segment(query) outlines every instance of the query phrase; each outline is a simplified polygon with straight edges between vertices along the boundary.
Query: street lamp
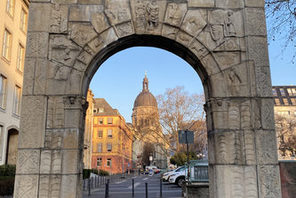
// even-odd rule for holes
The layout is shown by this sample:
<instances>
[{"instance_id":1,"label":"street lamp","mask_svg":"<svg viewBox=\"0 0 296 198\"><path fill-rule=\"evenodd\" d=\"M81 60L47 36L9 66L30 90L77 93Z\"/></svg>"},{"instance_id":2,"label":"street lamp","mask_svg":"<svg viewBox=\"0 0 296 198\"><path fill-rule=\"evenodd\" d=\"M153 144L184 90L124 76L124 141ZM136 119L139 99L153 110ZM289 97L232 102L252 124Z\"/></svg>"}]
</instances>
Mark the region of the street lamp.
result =
<instances>
[{"instance_id":1,"label":"street lamp","mask_svg":"<svg viewBox=\"0 0 296 198\"><path fill-rule=\"evenodd\" d=\"M149 156L150 166L151 166L153 158L153 156L151 155Z\"/></svg>"}]
</instances>

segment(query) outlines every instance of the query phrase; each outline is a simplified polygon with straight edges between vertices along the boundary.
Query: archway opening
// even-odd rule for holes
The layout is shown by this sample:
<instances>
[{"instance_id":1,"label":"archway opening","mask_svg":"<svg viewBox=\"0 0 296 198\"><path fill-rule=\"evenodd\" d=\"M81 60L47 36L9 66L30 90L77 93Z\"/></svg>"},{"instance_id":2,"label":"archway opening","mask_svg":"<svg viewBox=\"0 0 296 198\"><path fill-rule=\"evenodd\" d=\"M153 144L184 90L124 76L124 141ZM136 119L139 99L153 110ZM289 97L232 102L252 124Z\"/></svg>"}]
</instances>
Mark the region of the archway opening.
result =
<instances>
[{"instance_id":1,"label":"archway opening","mask_svg":"<svg viewBox=\"0 0 296 198\"><path fill-rule=\"evenodd\" d=\"M18 130L17 130L13 128L13 129L8 130L7 141L7 145L6 160L6 164L12 165L16 165L17 156L18 142L18 134L19 134Z\"/></svg>"}]
</instances>

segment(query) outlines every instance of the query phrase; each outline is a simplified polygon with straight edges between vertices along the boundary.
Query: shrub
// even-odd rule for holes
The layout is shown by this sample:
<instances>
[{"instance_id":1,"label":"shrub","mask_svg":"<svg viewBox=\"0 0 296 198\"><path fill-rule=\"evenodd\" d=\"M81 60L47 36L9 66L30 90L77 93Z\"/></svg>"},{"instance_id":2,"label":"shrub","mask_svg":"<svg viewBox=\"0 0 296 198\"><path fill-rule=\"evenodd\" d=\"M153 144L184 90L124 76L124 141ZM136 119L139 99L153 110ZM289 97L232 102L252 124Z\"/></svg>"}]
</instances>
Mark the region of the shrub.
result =
<instances>
[{"instance_id":1,"label":"shrub","mask_svg":"<svg viewBox=\"0 0 296 198\"><path fill-rule=\"evenodd\" d=\"M0 176L0 196L8 195L12 195L14 190L14 183L15 177L13 176Z\"/></svg>"},{"instance_id":2,"label":"shrub","mask_svg":"<svg viewBox=\"0 0 296 198\"><path fill-rule=\"evenodd\" d=\"M0 176L15 176L16 168L16 166L14 165L1 165L0 168Z\"/></svg>"},{"instance_id":3,"label":"shrub","mask_svg":"<svg viewBox=\"0 0 296 198\"><path fill-rule=\"evenodd\" d=\"M99 174L97 169L83 169L83 179L85 179L89 178L91 173L98 174Z\"/></svg>"},{"instance_id":4,"label":"shrub","mask_svg":"<svg viewBox=\"0 0 296 198\"><path fill-rule=\"evenodd\" d=\"M102 170L100 169L98 174L101 176L109 176L109 172L104 170Z\"/></svg>"}]
</instances>

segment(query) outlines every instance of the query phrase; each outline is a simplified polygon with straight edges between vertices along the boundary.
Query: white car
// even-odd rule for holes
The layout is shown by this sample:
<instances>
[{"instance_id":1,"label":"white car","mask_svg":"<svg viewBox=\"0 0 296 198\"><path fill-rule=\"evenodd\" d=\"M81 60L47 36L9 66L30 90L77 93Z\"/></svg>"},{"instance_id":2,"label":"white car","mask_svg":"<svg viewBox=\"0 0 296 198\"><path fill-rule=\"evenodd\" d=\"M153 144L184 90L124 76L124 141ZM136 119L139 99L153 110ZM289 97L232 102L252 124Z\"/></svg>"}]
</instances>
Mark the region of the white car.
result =
<instances>
[{"instance_id":1,"label":"white car","mask_svg":"<svg viewBox=\"0 0 296 198\"><path fill-rule=\"evenodd\" d=\"M164 181L169 181L170 176L176 172L178 172L186 168L183 166L180 167L171 171L167 172L163 174L162 179Z\"/></svg>"},{"instance_id":2,"label":"white car","mask_svg":"<svg viewBox=\"0 0 296 198\"><path fill-rule=\"evenodd\" d=\"M184 167L178 171L176 171L172 174L170 175L169 179L169 183L176 184L180 187L182 186L183 182L185 182L185 177L187 173L187 168Z\"/></svg>"}]
</instances>

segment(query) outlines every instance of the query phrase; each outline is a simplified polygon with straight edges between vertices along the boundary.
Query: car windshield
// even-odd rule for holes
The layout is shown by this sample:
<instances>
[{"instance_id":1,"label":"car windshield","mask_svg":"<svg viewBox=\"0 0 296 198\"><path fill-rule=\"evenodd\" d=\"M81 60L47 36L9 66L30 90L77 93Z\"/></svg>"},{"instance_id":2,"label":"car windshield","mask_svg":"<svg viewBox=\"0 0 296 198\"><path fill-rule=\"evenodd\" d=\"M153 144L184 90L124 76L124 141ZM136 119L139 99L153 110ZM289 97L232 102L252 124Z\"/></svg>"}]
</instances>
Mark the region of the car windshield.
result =
<instances>
[{"instance_id":1,"label":"car windshield","mask_svg":"<svg viewBox=\"0 0 296 198\"><path fill-rule=\"evenodd\" d=\"M185 167L182 167L178 169L174 172L179 172L185 170Z\"/></svg>"}]
</instances>

